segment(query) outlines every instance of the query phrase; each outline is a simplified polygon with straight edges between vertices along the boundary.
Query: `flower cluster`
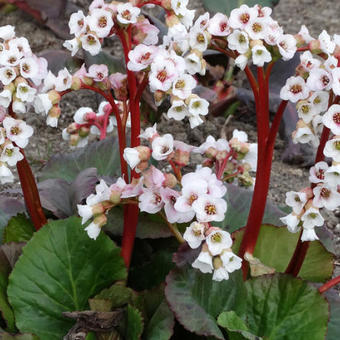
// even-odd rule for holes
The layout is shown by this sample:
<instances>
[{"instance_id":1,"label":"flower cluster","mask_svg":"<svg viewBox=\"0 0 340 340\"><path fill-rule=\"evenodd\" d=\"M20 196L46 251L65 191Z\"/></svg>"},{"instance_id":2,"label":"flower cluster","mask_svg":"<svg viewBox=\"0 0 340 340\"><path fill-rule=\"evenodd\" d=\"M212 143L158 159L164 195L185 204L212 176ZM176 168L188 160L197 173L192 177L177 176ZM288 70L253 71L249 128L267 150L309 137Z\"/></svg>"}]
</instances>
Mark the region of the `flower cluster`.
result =
<instances>
[{"instance_id":1,"label":"flower cluster","mask_svg":"<svg viewBox=\"0 0 340 340\"><path fill-rule=\"evenodd\" d=\"M287 80L286 84L281 90L281 98L296 103L299 119L296 129L293 133L293 142L298 143L311 143L315 146L320 145L320 136L323 131L332 134L331 139L326 142L323 149L323 155L331 159L332 165L330 166L324 161L317 162L310 170L310 177L311 187L298 192L287 192L286 204L293 209L292 213L282 218L291 232L297 232L302 226L303 230L301 241L311 241L318 238L313 227L324 225L324 219L318 210L322 208L332 211L340 206L340 126L340 105L337 104L340 93L340 67L338 67L338 59L340 47L340 37L336 34L332 39L324 30L316 40L309 35L307 28L303 27L298 36L301 44L307 44L309 50L300 55L300 64L296 69L297 74Z\"/></svg>"},{"instance_id":2,"label":"flower cluster","mask_svg":"<svg viewBox=\"0 0 340 340\"><path fill-rule=\"evenodd\" d=\"M215 37L226 38L228 48L235 52L235 63L239 68L243 70L251 58L253 65L261 67L268 63L281 57L285 60L292 59L297 49L296 44L296 39L291 34L284 34L282 27L271 17L272 8L256 5L250 8L246 5L241 5L240 7L232 10L229 17L218 12L214 17L210 19L208 26L208 32Z\"/></svg>"},{"instance_id":3,"label":"flower cluster","mask_svg":"<svg viewBox=\"0 0 340 340\"><path fill-rule=\"evenodd\" d=\"M228 280L230 273L241 268L242 259L233 253L231 249L232 241L230 234L216 227L211 227L209 223L205 223L193 222L187 227L183 237L187 241L189 246L193 249L200 247L203 241L203 243L200 254L191 266L198 269L204 273L213 273L213 280L219 281Z\"/></svg>"},{"instance_id":4,"label":"flower cluster","mask_svg":"<svg viewBox=\"0 0 340 340\"><path fill-rule=\"evenodd\" d=\"M8 25L0 27L0 81L2 89L0 93L0 184L12 182L14 178L13 174L9 167L14 166L24 157L19 148L25 148L29 140L33 133L33 128L20 119L16 119L17 114L23 114L27 112L31 106L38 92L42 79L47 75L47 62L44 58L40 58L33 54L26 38L22 37L16 37L15 30L13 26Z\"/></svg>"}]
</instances>

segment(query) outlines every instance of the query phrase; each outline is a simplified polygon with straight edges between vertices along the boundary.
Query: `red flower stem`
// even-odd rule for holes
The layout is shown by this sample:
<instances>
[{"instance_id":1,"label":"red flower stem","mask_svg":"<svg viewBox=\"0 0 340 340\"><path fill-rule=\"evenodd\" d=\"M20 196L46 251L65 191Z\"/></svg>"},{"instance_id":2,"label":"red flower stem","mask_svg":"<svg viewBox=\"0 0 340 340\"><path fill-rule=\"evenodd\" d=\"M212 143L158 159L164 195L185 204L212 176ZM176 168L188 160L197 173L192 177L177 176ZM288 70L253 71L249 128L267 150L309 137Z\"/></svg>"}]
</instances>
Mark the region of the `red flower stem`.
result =
<instances>
[{"instance_id":1,"label":"red flower stem","mask_svg":"<svg viewBox=\"0 0 340 340\"><path fill-rule=\"evenodd\" d=\"M259 87L255 77L254 76L252 72L249 67L250 66L246 66L244 70L245 72L252 89L254 95L255 101L255 103L258 103L259 101Z\"/></svg>"},{"instance_id":2,"label":"red flower stem","mask_svg":"<svg viewBox=\"0 0 340 340\"><path fill-rule=\"evenodd\" d=\"M220 163L217 169L216 167L217 179L219 179L219 181L222 177L226 166L229 159L234 153L233 149L232 151L231 149L223 160L221 164Z\"/></svg>"},{"instance_id":3,"label":"red flower stem","mask_svg":"<svg viewBox=\"0 0 340 340\"><path fill-rule=\"evenodd\" d=\"M269 128L268 85L269 73L264 80L263 69L258 68L258 76L259 82L258 91L258 96L256 96L256 89L254 80L252 86L255 98L257 98L256 105L257 126L258 134L258 156L255 186L252 201L245 231L240 248L239 255L243 258L245 253L253 254L260 231L263 218L269 189L272 160L274 150L275 140L283 114L287 104L285 101L281 102L270 129ZM244 279L246 279L248 271L248 261L243 261L242 267ZM249 81L253 80L248 68L247 74Z\"/></svg>"},{"instance_id":4,"label":"red flower stem","mask_svg":"<svg viewBox=\"0 0 340 340\"><path fill-rule=\"evenodd\" d=\"M329 139L330 133L330 129L325 126L324 126L320 139L320 143L318 148L316 156L315 163L317 163L324 160L324 155L323 153L325 145Z\"/></svg>"},{"instance_id":5,"label":"red flower stem","mask_svg":"<svg viewBox=\"0 0 340 340\"><path fill-rule=\"evenodd\" d=\"M309 46L303 46L305 47L301 47L297 49L297 52L301 52L308 51L309 50Z\"/></svg>"},{"instance_id":6,"label":"red flower stem","mask_svg":"<svg viewBox=\"0 0 340 340\"><path fill-rule=\"evenodd\" d=\"M37 186L30 166L25 156L24 152L21 148L20 151L24 157L22 160L17 163L17 169L23 193L26 206L35 228L37 231L48 222L44 214L43 209L41 205L40 198Z\"/></svg>"},{"instance_id":7,"label":"red flower stem","mask_svg":"<svg viewBox=\"0 0 340 340\"><path fill-rule=\"evenodd\" d=\"M119 110L111 94L107 93L96 87L90 86L82 83L81 88L84 89L90 90L99 94L105 98L110 104L115 115L117 123L118 136L119 142L120 161L121 165L121 172L123 176L124 176L126 180L128 177L128 173L127 164L124 159L123 156L124 150L126 146L126 142L125 131L123 128L122 123L119 112ZM106 136L106 132L105 130L105 134Z\"/></svg>"},{"instance_id":8,"label":"red flower stem","mask_svg":"<svg viewBox=\"0 0 340 340\"><path fill-rule=\"evenodd\" d=\"M169 160L169 164L170 164L176 177L179 182L181 182L182 176L180 167L177 167L173 161Z\"/></svg>"},{"instance_id":9,"label":"red flower stem","mask_svg":"<svg viewBox=\"0 0 340 340\"><path fill-rule=\"evenodd\" d=\"M325 292L330 289L336 285L340 283L340 276L338 276L336 277L331 280L327 282L319 288L320 295L321 294Z\"/></svg>"},{"instance_id":10,"label":"red flower stem","mask_svg":"<svg viewBox=\"0 0 340 340\"><path fill-rule=\"evenodd\" d=\"M121 254L124 260L126 267L129 268L130 264L135 240L138 221L139 209L138 205L134 204L128 204L124 209L124 224ZM137 147L140 143L139 137L140 133L140 119L139 98L136 102L137 86L136 75L127 68L127 72L129 100L129 108L131 116L131 147ZM121 41L123 47L126 67L130 58L128 55L132 47L132 25L130 25L126 31L118 30L117 33ZM132 178L138 178L138 174L133 171L132 170L131 175Z\"/></svg>"},{"instance_id":11,"label":"red flower stem","mask_svg":"<svg viewBox=\"0 0 340 340\"><path fill-rule=\"evenodd\" d=\"M139 103L142 97L142 95L144 91L148 84L148 78L149 80L148 73L145 73L142 81L139 85L136 93L135 102L138 103Z\"/></svg>"}]
</instances>

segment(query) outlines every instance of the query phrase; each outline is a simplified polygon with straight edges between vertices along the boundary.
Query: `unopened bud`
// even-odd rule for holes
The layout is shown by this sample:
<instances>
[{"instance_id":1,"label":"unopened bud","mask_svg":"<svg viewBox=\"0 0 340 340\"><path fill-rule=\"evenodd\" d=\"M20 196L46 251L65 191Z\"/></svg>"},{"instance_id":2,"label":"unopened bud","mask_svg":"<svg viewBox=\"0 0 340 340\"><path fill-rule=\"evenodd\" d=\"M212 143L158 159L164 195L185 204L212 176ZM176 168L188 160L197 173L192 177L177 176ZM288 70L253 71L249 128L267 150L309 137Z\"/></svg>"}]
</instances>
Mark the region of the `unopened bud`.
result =
<instances>
[{"instance_id":1,"label":"unopened bud","mask_svg":"<svg viewBox=\"0 0 340 340\"><path fill-rule=\"evenodd\" d=\"M77 77L73 76L72 79L71 89L76 91L81 89L81 79Z\"/></svg>"},{"instance_id":2,"label":"unopened bud","mask_svg":"<svg viewBox=\"0 0 340 340\"><path fill-rule=\"evenodd\" d=\"M102 214L98 216L93 220L93 223L97 225L99 227L100 227L104 226L107 222L107 218L105 214Z\"/></svg>"},{"instance_id":3,"label":"unopened bud","mask_svg":"<svg viewBox=\"0 0 340 340\"><path fill-rule=\"evenodd\" d=\"M174 158L173 159L176 164L180 166L185 166L189 164L190 160L190 153L188 152L183 151L178 149L176 149L174 154Z\"/></svg>"},{"instance_id":4,"label":"unopened bud","mask_svg":"<svg viewBox=\"0 0 340 340\"><path fill-rule=\"evenodd\" d=\"M86 127L82 127L80 128L78 133L80 137L84 138L88 136L90 132L90 128Z\"/></svg>"},{"instance_id":5,"label":"unopened bud","mask_svg":"<svg viewBox=\"0 0 340 340\"><path fill-rule=\"evenodd\" d=\"M154 98L156 106L160 106L165 98L166 97L166 93L162 91L158 90L154 92Z\"/></svg>"},{"instance_id":6,"label":"unopened bud","mask_svg":"<svg viewBox=\"0 0 340 340\"><path fill-rule=\"evenodd\" d=\"M84 77L83 76L82 81L85 85L92 86L94 81L93 80L93 79L88 77Z\"/></svg>"},{"instance_id":7,"label":"unopened bud","mask_svg":"<svg viewBox=\"0 0 340 340\"><path fill-rule=\"evenodd\" d=\"M150 159L151 155L152 152L150 148L146 146L138 146L136 148L139 154L139 159L142 161L148 161Z\"/></svg>"},{"instance_id":8,"label":"unopened bud","mask_svg":"<svg viewBox=\"0 0 340 340\"><path fill-rule=\"evenodd\" d=\"M174 174L170 173L165 173L164 175L165 179L162 186L172 188L176 186L178 182Z\"/></svg>"},{"instance_id":9,"label":"unopened bud","mask_svg":"<svg viewBox=\"0 0 340 340\"><path fill-rule=\"evenodd\" d=\"M218 256L217 256L213 258L213 266L215 270L219 269L219 268L223 267L223 263L220 257Z\"/></svg>"},{"instance_id":10,"label":"unopened bud","mask_svg":"<svg viewBox=\"0 0 340 340\"><path fill-rule=\"evenodd\" d=\"M121 201L121 193L120 191L112 190L111 193L110 198L110 202L111 202L116 205L120 203Z\"/></svg>"},{"instance_id":11,"label":"unopened bud","mask_svg":"<svg viewBox=\"0 0 340 340\"><path fill-rule=\"evenodd\" d=\"M168 27L172 27L178 24L180 24L180 20L179 19L175 14L171 14L166 17L166 24Z\"/></svg>"},{"instance_id":12,"label":"unopened bud","mask_svg":"<svg viewBox=\"0 0 340 340\"><path fill-rule=\"evenodd\" d=\"M52 107L48 113L49 116L55 118L59 118L61 114L61 110L59 106L57 105L56 105Z\"/></svg>"},{"instance_id":13,"label":"unopened bud","mask_svg":"<svg viewBox=\"0 0 340 340\"><path fill-rule=\"evenodd\" d=\"M55 90L50 90L48 93L48 97L49 99L52 103L54 105L59 103L61 99L61 95Z\"/></svg>"},{"instance_id":14,"label":"unopened bud","mask_svg":"<svg viewBox=\"0 0 340 340\"><path fill-rule=\"evenodd\" d=\"M102 203L98 203L96 204L91 207L92 211L93 216L94 215L98 215L104 213L105 210Z\"/></svg>"},{"instance_id":15,"label":"unopened bud","mask_svg":"<svg viewBox=\"0 0 340 340\"><path fill-rule=\"evenodd\" d=\"M322 52L320 42L319 40L312 40L309 44L309 50L310 50L312 54L318 54Z\"/></svg>"},{"instance_id":16,"label":"unopened bud","mask_svg":"<svg viewBox=\"0 0 340 340\"><path fill-rule=\"evenodd\" d=\"M261 40L251 40L250 43L250 48L252 48L256 46L263 46L263 41Z\"/></svg>"},{"instance_id":17,"label":"unopened bud","mask_svg":"<svg viewBox=\"0 0 340 340\"><path fill-rule=\"evenodd\" d=\"M14 82L15 86L17 86L22 83L27 84L28 84L27 80L25 78L21 77L17 77Z\"/></svg>"}]
</instances>

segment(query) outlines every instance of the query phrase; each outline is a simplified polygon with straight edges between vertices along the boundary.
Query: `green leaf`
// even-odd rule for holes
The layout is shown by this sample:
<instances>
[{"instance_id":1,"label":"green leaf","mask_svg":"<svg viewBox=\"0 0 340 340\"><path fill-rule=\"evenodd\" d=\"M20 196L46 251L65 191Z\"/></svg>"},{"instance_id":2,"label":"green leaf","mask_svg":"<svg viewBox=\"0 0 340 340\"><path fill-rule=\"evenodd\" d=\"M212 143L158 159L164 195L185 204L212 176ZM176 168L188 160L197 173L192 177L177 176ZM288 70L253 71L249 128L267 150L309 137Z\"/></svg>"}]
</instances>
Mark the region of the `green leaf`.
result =
<instances>
[{"instance_id":1,"label":"green leaf","mask_svg":"<svg viewBox=\"0 0 340 340\"><path fill-rule=\"evenodd\" d=\"M224 221L217 223L213 223L213 224L229 231L229 232L233 232L245 226L247 222L249 211L251 204L252 199L253 191L230 184L227 187L227 191L226 198L228 206L227 212ZM267 202L265 212L263 219L263 224L271 224L279 226L283 225L280 218L286 214L282 210L277 207L270 202Z\"/></svg>"},{"instance_id":2,"label":"green leaf","mask_svg":"<svg viewBox=\"0 0 340 340\"><path fill-rule=\"evenodd\" d=\"M112 137L110 137L101 141L92 143L85 147L69 153L63 152L52 157L43 169L39 177L39 180L44 180L54 178L61 178L71 183L82 170L89 168L97 168L99 176L109 176L113 177L120 174L120 163L118 147L118 141Z\"/></svg>"},{"instance_id":3,"label":"green leaf","mask_svg":"<svg viewBox=\"0 0 340 340\"><path fill-rule=\"evenodd\" d=\"M25 211L25 206L23 202L23 201L17 199L0 196L0 244L2 241L3 235L3 231L11 217L17 215L17 214Z\"/></svg>"},{"instance_id":4,"label":"green leaf","mask_svg":"<svg viewBox=\"0 0 340 340\"><path fill-rule=\"evenodd\" d=\"M164 299L159 305L152 317L148 323L145 334L144 338L147 340L169 340L173 333L174 321L174 316Z\"/></svg>"},{"instance_id":5,"label":"green leaf","mask_svg":"<svg viewBox=\"0 0 340 340\"><path fill-rule=\"evenodd\" d=\"M127 287L123 286L119 284L115 284L108 288L103 290L98 294L89 300L90 306L92 310L107 312L120 307L129 303L132 299L134 294L135 294L133 290Z\"/></svg>"},{"instance_id":6,"label":"green leaf","mask_svg":"<svg viewBox=\"0 0 340 340\"><path fill-rule=\"evenodd\" d=\"M9 220L9 222L4 231L4 243L17 242L24 242L29 241L32 237L35 231L35 229L33 224L30 219L27 218L26 215L22 214L18 214L17 216L13 217Z\"/></svg>"},{"instance_id":7,"label":"green leaf","mask_svg":"<svg viewBox=\"0 0 340 340\"><path fill-rule=\"evenodd\" d=\"M267 275L246 281L245 285L247 290L246 318L249 330L258 336L264 337L269 340L317 340L324 339L327 330L328 312L328 303L320 294L317 289L313 287L306 282L292 277L288 275L278 274L273 275Z\"/></svg>"},{"instance_id":8,"label":"green leaf","mask_svg":"<svg viewBox=\"0 0 340 340\"><path fill-rule=\"evenodd\" d=\"M8 333L0 333L0 339L3 340L38 340L40 339L36 336L32 334L20 334L12 335Z\"/></svg>"},{"instance_id":9,"label":"green leaf","mask_svg":"<svg viewBox=\"0 0 340 340\"><path fill-rule=\"evenodd\" d=\"M234 311L227 311L229 312L224 312L220 314L217 320L218 325L222 327L227 329L229 331L228 333L229 337L231 337L243 339L255 340L259 338L249 332L248 326L246 324ZM234 334L237 333L239 334Z\"/></svg>"},{"instance_id":10,"label":"green leaf","mask_svg":"<svg viewBox=\"0 0 340 340\"><path fill-rule=\"evenodd\" d=\"M150 238L152 239L163 238L167 238L173 236L169 229L162 218L158 215L153 215L145 213L139 213L138 225L137 228L136 237L142 239ZM123 221L124 223L123 209L120 207L116 207L111 209L108 215L108 221L105 227L105 229L114 236L121 236L123 232Z\"/></svg>"},{"instance_id":11,"label":"green leaf","mask_svg":"<svg viewBox=\"0 0 340 340\"><path fill-rule=\"evenodd\" d=\"M297 233L294 234L289 232L286 227L278 227L267 225L262 225L254 253L254 257L258 258L264 265L275 268L277 272L283 272L285 271L294 252L298 240L299 234ZM314 282L323 282L331 278L333 270L334 255L328 252L322 244L318 241L313 241L310 244L306 257L299 274L300 278ZM233 245L233 251L237 253L243 236L244 230L240 230L233 234L235 241Z\"/></svg>"},{"instance_id":12,"label":"green leaf","mask_svg":"<svg viewBox=\"0 0 340 340\"><path fill-rule=\"evenodd\" d=\"M11 271L11 266L9 261L1 246L0 251L0 308L1 314L7 325L7 330L11 332L15 332L15 321L13 311L8 301L7 295L8 277Z\"/></svg>"},{"instance_id":13,"label":"green leaf","mask_svg":"<svg viewBox=\"0 0 340 340\"><path fill-rule=\"evenodd\" d=\"M229 15L232 10L239 7L243 4L245 4L251 7L257 4L261 5L262 7L266 6L273 7L278 4L279 0L223 0L225 1L219 0L202 0L205 8L210 12L221 12L225 14Z\"/></svg>"},{"instance_id":14,"label":"green leaf","mask_svg":"<svg viewBox=\"0 0 340 340\"><path fill-rule=\"evenodd\" d=\"M221 282L212 281L212 274L204 274L192 268L175 268L168 276L166 281L167 285L165 291L166 298L171 310L173 311L177 320L189 331L204 336L212 336L222 340L224 339L223 335L216 322L216 319L221 312L228 310L233 310L237 313L243 311L245 307L245 290L243 282L241 270L231 274L229 279Z\"/></svg>"},{"instance_id":15,"label":"green leaf","mask_svg":"<svg viewBox=\"0 0 340 340\"><path fill-rule=\"evenodd\" d=\"M31 332L44 339L61 339L72 326L73 322L62 316L62 312L83 310L88 308L88 299L115 281L125 279L127 275L123 260L120 256L120 249L102 232L96 241L89 238L83 227L79 218L73 217L68 219L50 222L37 232L24 248L23 252L9 278L8 294L10 303L13 307L17 326L22 332Z\"/></svg>"},{"instance_id":16,"label":"green leaf","mask_svg":"<svg viewBox=\"0 0 340 340\"><path fill-rule=\"evenodd\" d=\"M126 335L126 339L129 340L136 340L140 339L141 335L142 334L144 325L143 324L143 319L141 314L138 309L135 308L130 305L128 305L127 312L127 318Z\"/></svg>"}]
</instances>

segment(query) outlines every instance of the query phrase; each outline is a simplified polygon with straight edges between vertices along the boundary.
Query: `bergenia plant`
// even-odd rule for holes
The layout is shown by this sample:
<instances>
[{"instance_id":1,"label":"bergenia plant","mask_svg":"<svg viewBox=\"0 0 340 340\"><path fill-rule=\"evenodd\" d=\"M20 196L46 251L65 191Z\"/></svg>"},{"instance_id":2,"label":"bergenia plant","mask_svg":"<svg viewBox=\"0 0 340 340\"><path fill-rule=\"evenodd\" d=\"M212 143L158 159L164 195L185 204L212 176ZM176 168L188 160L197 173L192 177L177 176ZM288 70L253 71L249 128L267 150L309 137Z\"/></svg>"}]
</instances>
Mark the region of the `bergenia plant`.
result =
<instances>
[{"instance_id":1,"label":"bergenia plant","mask_svg":"<svg viewBox=\"0 0 340 340\"><path fill-rule=\"evenodd\" d=\"M14 198L4 198L4 214L6 220L0 257L2 328L15 338L26 335L28 339L183 339L190 332L193 338L226 339L325 339L338 339L339 300L331 294L340 277L332 278L334 258L330 251L330 240L316 231L325 225L324 210L332 212L340 207L340 35L329 36L325 30L316 38L311 37L305 26L295 35L285 34L281 26L272 17L270 7L242 5L229 13L205 14L198 17L188 7L188 0L132 0L125 3L94 0L87 11L80 10L69 17L71 38L63 46L73 54L89 53L94 59L101 53L104 39L119 38L124 52L125 73L112 73L106 64L84 64L73 74L66 67L55 74L50 71L46 60L33 54L26 38L16 36L13 26L0 26L0 124L0 180L2 185L14 181L13 168L17 169L26 206L7 210ZM207 70L207 49L220 53L244 71L250 85L256 106L257 143L250 142L247 132L235 129L228 139L210 136L200 145L189 145L187 140L177 140L171 131L162 134L156 124L146 124L142 110L143 94L151 93L156 107L166 108L164 115L169 120L182 121L193 129L206 122L210 101L198 95L197 86ZM47 125L57 128L62 111L59 104L65 95L79 90L91 90L103 98L98 107L81 107L74 113L73 122L61 132L72 148L85 148L91 139L112 142L108 135L112 133L118 137L118 147L113 143L109 147L119 155L119 176L109 177L90 169L80 173L73 182L51 179L37 184L23 151L35 131L20 118L31 110L46 120ZM274 147L282 117L289 102L294 103L299 119L292 137L294 143L311 144L316 148L315 164L310 168L310 186L286 193L286 214L267 202ZM281 101L274 116L269 113L270 75L276 61L289 61L299 53L300 63L280 92ZM164 9L167 32L160 39L160 32L145 9L155 5ZM275 220L281 227L265 224L265 208L275 210ZM242 228L229 216L248 215ZM252 195L250 209L242 200ZM10 218L20 210L28 213ZM57 217L78 215L58 221Z\"/></svg>"}]
</instances>

